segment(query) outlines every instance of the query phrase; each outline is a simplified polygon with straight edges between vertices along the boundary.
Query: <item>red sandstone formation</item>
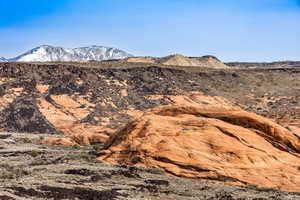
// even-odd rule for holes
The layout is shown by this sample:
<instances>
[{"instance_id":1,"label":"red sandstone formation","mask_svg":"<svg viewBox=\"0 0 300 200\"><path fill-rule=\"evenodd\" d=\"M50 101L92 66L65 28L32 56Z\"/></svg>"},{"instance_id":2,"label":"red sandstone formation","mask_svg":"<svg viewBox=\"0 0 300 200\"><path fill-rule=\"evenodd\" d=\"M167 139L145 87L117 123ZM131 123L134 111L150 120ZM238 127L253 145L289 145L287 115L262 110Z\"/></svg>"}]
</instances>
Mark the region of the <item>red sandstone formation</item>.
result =
<instances>
[{"instance_id":1,"label":"red sandstone formation","mask_svg":"<svg viewBox=\"0 0 300 200\"><path fill-rule=\"evenodd\" d=\"M110 137L106 144L107 149L100 152L98 159L114 164L121 164L146 167L157 167L163 169L166 173L182 177L195 178L201 178L229 183L242 185L253 184L265 187L271 187L289 191L300 191L300 138L298 133L287 130L269 119L242 110L237 108L206 105L190 106L171 105L152 109L140 117L133 120Z\"/></svg>"}]
</instances>

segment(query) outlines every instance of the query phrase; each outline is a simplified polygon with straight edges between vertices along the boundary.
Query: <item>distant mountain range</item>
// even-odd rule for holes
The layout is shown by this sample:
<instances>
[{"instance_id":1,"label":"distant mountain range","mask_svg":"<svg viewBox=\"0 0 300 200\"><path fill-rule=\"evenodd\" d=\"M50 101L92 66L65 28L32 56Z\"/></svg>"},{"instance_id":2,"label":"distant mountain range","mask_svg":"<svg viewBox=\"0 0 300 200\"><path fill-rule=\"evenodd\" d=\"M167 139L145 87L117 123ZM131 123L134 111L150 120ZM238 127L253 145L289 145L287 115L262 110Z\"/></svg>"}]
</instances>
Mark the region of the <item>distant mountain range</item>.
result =
<instances>
[{"instance_id":1,"label":"distant mountain range","mask_svg":"<svg viewBox=\"0 0 300 200\"><path fill-rule=\"evenodd\" d=\"M99 61L105 60L122 59L134 56L126 52L112 47L96 46L96 45L78 48L70 48L56 47L48 45L42 45L30 50L23 54L14 58L8 59L3 58L5 57L0 57L0 62L55 62L60 61L64 62L73 61L73 62L78 61L88 61L92 60Z\"/></svg>"}]
</instances>

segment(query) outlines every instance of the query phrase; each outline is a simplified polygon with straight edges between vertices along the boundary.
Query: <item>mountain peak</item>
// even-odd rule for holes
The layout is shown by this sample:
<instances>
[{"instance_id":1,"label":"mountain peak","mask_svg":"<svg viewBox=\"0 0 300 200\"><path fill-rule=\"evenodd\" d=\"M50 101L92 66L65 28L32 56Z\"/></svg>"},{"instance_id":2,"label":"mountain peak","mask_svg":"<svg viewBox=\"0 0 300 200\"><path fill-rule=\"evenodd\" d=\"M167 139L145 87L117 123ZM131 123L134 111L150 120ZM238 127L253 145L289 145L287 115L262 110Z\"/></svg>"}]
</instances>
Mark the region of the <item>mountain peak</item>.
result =
<instances>
[{"instance_id":1,"label":"mountain peak","mask_svg":"<svg viewBox=\"0 0 300 200\"><path fill-rule=\"evenodd\" d=\"M40 45L15 58L10 59L10 61L19 62L55 62L59 61L66 62L70 62L83 61L94 60L98 61L116 59L122 59L133 56L132 55L124 51L112 47L108 47L93 45L85 47L73 48L56 47L49 45Z\"/></svg>"}]
</instances>

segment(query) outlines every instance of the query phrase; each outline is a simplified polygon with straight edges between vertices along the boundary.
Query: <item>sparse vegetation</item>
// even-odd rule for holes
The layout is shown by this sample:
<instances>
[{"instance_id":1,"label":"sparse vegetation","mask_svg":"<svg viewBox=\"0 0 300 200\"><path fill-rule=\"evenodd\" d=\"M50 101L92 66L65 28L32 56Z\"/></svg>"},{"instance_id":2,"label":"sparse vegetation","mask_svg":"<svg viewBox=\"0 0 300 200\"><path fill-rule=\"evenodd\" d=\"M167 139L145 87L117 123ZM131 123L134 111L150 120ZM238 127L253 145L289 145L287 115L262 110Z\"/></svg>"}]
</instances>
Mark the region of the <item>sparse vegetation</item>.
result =
<instances>
[{"instance_id":1,"label":"sparse vegetation","mask_svg":"<svg viewBox=\"0 0 300 200\"><path fill-rule=\"evenodd\" d=\"M33 150L29 152L26 153L33 157L36 157L42 154L43 154L43 152L35 150Z\"/></svg>"},{"instance_id":2,"label":"sparse vegetation","mask_svg":"<svg viewBox=\"0 0 300 200\"><path fill-rule=\"evenodd\" d=\"M12 166L8 164L1 164L0 167L0 180L3 179L17 179L23 177L21 176L25 176L30 175L30 172L24 169L26 167L22 166Z\"/></svg>"}]
</instances>

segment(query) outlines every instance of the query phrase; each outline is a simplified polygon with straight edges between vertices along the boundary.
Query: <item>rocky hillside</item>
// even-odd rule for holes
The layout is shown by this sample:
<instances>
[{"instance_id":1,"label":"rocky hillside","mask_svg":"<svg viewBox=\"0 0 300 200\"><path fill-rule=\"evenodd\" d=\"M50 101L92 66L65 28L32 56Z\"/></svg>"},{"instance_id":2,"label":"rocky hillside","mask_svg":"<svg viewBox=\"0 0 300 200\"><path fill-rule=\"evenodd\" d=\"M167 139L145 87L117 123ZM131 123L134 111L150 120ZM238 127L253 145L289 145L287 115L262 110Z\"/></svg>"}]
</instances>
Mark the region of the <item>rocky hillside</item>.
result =
<instances>
[{"instance_id":1,"label":"rocky hillside","mask_svg":"<svg viewBox=\"0 0 300 200\"><path fill-rule=\"evenodd\" d=\"M126 67L114 62L115 68L106 65L88 68L59 64L46 65L11 63L1 63L0 69L1 84L0 88L1 96L1 105L0 122L2 130L9 131L49 133L58 132L68 127L79 126L84 123L90 127L97 126L109 128L118 126L145 109L176 102L180 96L193 98L195 92L200 95L221 96L226 98L234 104L238 104L247 110L283 121L289 112L289 118L285 119L292 121L298 117L299 85L299 75L300 69L232 70L221 70L190 68L165 68L154 66L132 65L135 67ZM63 126L53 126L62 122Z\"/></svg>"},{"instance_id":2,"label":"rocky hillside","mask_svg":"<svg viewBox=\"0 0 300 200\"><path fill-rule=\"evenodd\" d=\"M215 57L213 56L193 57L188 57L178 54L174 54L176 55L172 55L160 58L148 57L132 57L125 59L126 62L141 63L150 63L163 65L184 66L202 67L209 68L214 68L219 69L228 68L228 66L227 66Z\"/></svg>"},{"instance_id":3,"label":"rocky hillside","mask_svg":"<svg viewBox=\"0 0 300 200\"><path fill-rule=\"evenodd\" d=\"M249 185L254 184L259 186L299 192L297 180L292 179L299 175L299 121L300 117L299 94L300 89L299 80L300 68L276 69L219 69L162 65L154 63L150 64L119 62L111 62L94 63L94 66L74 63L42 64L0 63L0 127L2 132L17 133L32 135L52 134L53 137L41 138L35 143L62 145L76 147L94 145L98 146L97 152L103 149L98 156L99 160L120 165L129 165L147 167L158 167L169 174L184 177L202 178L229 184ZM212 105L226 106L227 110L210 111ZM132 161L117 152L132 152ZM183 107L176 107L176 105L195 107L194 111ZM164 107L159 106L171 105L171 111ZM210 162L200 163L207 158ZM197 134L198 143L193 137ZM156 141L154 146L147 145ZM217 138L222 138L222 142L218 142ZM265 119L255 114L270 118ZM196 156L202 159L192 159ZM241 108L250 112L242 111Z\"/></svg>"}]
</instances>

